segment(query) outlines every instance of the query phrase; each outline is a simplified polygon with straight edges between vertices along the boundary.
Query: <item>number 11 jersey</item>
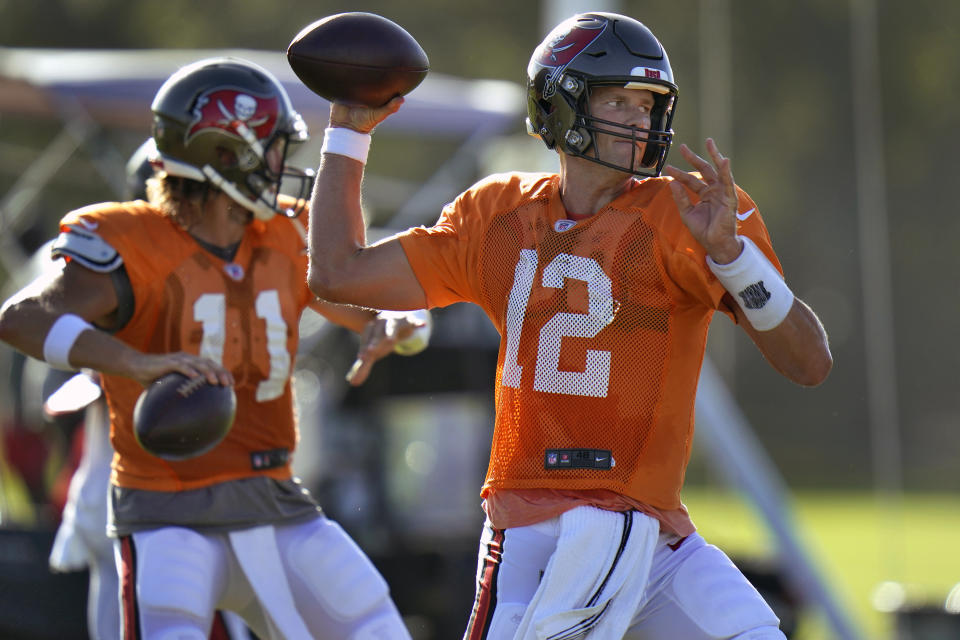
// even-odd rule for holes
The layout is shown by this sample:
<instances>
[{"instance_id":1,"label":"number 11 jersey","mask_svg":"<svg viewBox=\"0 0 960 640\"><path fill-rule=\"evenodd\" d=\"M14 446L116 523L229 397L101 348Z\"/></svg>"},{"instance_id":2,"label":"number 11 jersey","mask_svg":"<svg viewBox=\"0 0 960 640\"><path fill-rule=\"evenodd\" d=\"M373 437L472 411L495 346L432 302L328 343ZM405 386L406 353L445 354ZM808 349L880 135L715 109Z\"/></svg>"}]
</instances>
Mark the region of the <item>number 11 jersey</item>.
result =
<instances>
[{"instance_id":1,"label":"number 11 jersey","mask_svg":"<svg viewBox=\"0 0 960 640\"><path fill-rule=\"evenodd\" d=\"M105 374L102 381L111 416L111 441L118 455L114 458L112 482L121 487L159 491L180 491L253 476L268 476L282 481L291 477L290 456L297 439L290 378L299 339L299 323L302 312L313 298L306 284L307 255L303 232L298 221L278 216L266 222L254 220L248 226L233 259L227 261L202 248L188 233L152 206L141 202L99 204L68 213L61 222L60 253L96 270L125 269L133 296L132 315L115 337L147 353L190 352L218 361L234 375L237 400L236 420L229 434L215 449L197 458L174 463L152 456L138 446L133 434L132 411L142 387L132 379ZM94 245L117 257L101 266L66 247L84 248ZM276 464L257 464L257 455L280 461Z\"/></svg>"}]
</instances>

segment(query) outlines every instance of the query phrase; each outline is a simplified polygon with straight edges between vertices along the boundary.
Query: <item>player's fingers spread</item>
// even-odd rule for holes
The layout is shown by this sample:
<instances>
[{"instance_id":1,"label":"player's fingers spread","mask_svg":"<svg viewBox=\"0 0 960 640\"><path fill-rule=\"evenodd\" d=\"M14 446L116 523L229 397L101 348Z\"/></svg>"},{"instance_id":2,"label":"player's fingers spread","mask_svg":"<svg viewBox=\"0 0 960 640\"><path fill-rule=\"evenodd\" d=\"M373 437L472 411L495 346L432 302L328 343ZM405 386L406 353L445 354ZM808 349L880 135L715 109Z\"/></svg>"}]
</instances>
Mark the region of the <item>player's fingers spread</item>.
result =
<instances>
[{"instance_id":1,"label":"player's fingers spread","mask_svg":"<svg viewBox=\"0 0 960 640\"><path fill-rule=\"evenodd\" d=\"M718 146L712 138L706 138L706 146L707 150L711 157L715 165L719 166L725 158L720 152Z\"/></svg>"},{"instance_id":2,"label":"player's fingers spread","mask_svg":"<svg viewBox=\"0 0 960 640\"><path fill-rule=\"evenodd\" d=\"M732 174L731 165L729 158L724 158L724 159L720 166L720 175L726 191L728 195L735 195L735 182Z\"/></svg>"},{"instance_id":3,"label":"player's fingers spread","mask_svg":"<svg viewBox=\"0 0 960 640\"><path fill-rule=\"evenodd\" d=\"M698 158L698 156L684 143L680 145L679 150L682 156L691 164L695 165Z\"/></svg>"},{"instance_id":4,"label":"player's fingers spread","mask_svg":"<svg viewBox=\"0 0 960 640\"><path fill-rule=\"evenodd\" d=\"M732 173L730 159L722 156L717 165L719 182L722 189L722 194L723 198L733 201L735 207L737 201L735 182Z\"/></svg>"},{"instance_id":5,"label":"player's fingers spread","mask_svg":"<svg viewBox=\"0 0 960 640\"><path fill-rule=\"evenodd\" d=\"M681 144L680 151L684 158L693 166L698 170L702 172L708 169L713 169L707 161L692 150L685 144Z\"/></svg>"},{"instance_id":6,"label":"player's fingers spread","mask_svg":"<svg viewBox=\"0 0 960 640\"><path fill-rule=\"evenodd\" d=\"M698 193L706 187L705 183L695 176L689 173L672 166L667 166L663 172L670 177L674 178L674 182L670 182L673 189L677 182L681 183L693 192Z\"/></svg>"},{"instance_id":7,"label":"player's fingers spread","mask_svg":"<svg viewBox=\"0 0 960 640\"><path fill-rule=\"evenodd\" d=\"M731 181L732 177L730 170L730 164L729 159L724 156L720 153L718 148L712 139L708 139L707 147L716 168L716 173L721 182L725 184Z\"/></svg>"},{"instance_id":8,"label":"player's fingers spread","mask_svg":"<svg viewBox=\"0 0 960 640\"><path fill-rule=\"evenodd\" d=\"M706 147L717 170L721 177L722 178L727 175L731 175L731 168L730 159L722 154L715 142L711 137L706 140Z\"/></svg>"},{"instance_id":9,"label":"player's fingers spread","mask_svg":"<svg viewBox=\"0 0 960 640\"><path fill-rule=\"evenodd\" d=\"M690 200L686 189L677 181L670 181L670 188L675 202L680 212L684 213L691 208Z\"/></svg>"},{"instance_id":10,"label":"player's fingers spread","mask_svg":"<svg viewBox=\"0 0 960 640\"><path fill-rule=\"evenodd\" d=\"M694 166L701 175L705 181L710 182L716 181L718 178L717 169L712 164L702 157L688 149L688 154L684 154L684 156L692 166Z\"/></svg>"},{"instance_id":11,"label":"player's fingers spread","mask_svg":"<svg viewBox=\"0 0 960 640\"><path fill-rule=\"evenodd\" d=\"M672 165L667 165L663 168L662 173L670 177L677 179L679 179L679 174L684 174L685 172L677 168Z\"/></svg>"},{"instance_id":12,"label":"player's fingers spread","mask_svg":"<svg viewBox=\"0 0 960 640\"><path fill-rule=\"evenodd\" d=\"M679 181L687 180L691 178L687 172L680 169L671 165L666 165L663 170L662 173Z\"/></svg>"}]
</instances>

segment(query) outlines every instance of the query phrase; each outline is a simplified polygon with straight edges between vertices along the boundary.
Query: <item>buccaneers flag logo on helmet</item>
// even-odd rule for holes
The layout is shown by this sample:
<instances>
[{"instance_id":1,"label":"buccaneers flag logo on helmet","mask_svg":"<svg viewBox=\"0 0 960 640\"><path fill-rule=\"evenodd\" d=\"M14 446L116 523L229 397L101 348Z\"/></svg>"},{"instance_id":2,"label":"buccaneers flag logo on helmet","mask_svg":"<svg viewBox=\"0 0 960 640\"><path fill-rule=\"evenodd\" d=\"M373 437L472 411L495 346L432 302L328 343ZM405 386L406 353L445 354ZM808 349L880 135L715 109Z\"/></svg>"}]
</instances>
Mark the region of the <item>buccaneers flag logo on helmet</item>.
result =
<instances>
[{"instance_id":1,"label":"buccaneers flag logo on helmet","mask_svg":"<svg viewBox=\"0 0 960 640\"><path fill-rule=\"evenodd\" d=\"M269 139L277 128L279 109L279 100L277 96L255 96L235 89L221 88L206 92L199 97L192 112L194 119L186 133L186 142L204 130L217 129L242 137L238 131L238 125L242 124L253 131L258 140Z\"/></svg>"},{"instance_id":2,"label":"buccaneers flag logo on helmet","mask_svg":"<svg viewBox=\"0 0 960 640\"><path fill-rule=\"evenodd\" d=\"M606 27L607 22L596 20L566 21L559 26L545 40L534 53L531 64L535 62L547 68L553 68L544 79L543 95L548 97L554 94L557 80L569 64L601 35Z\"/></svg>"},{"instance_id":3,"label":"buccaneers flag logo on helmet","mask_svg":"<svg viewBox=\"0 0 960 640\"><path fill-rule=\"evenodd\" d=\"M605 22L592 20L588 21L578 21L568 28L547 39L538 49L534 57L540 64L550 67L564 67L601 35L606 26Z\"/></svg>"}]
</instances>

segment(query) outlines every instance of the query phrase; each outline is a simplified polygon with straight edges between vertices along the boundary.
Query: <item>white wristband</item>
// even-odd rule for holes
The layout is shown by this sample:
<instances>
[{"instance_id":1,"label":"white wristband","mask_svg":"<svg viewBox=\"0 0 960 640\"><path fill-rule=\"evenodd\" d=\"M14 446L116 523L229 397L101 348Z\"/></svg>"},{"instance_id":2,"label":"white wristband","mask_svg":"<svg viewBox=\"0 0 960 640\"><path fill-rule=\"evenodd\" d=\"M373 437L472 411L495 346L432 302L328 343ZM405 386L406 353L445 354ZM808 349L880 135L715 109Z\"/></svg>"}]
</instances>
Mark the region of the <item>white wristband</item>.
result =
<instances>
[{"instance_id":1,"label":"white wristband","mask_svg":"<svg viewBox=\"0 0 960 640\"><path fill-rule=\"evenodd\" d=\"M362 133L343 127L327 127L324 131L324 137L320 153L332 153L346 156L365 164L367 159L372 138L369 133Z\"/></svg>"},{"instance_id":2,"label":"white wristband","mask_svg":"<svg viewBox=\"0 0 960 640\"><path fill-rule=\"evenodd\" d=\"M720 265L707 256L707 262L709 267L723 285L734 297L753 327L760 331L772 330L785 319L793 304L794 295L777 270L749 238L740 235L743 245L743 251L732 263Z\"/></svg>"},{"instance_id":3,"label":"white wristband","mask_svg":"<svg viewBox=\"0 0 960 640\"><path fill-rule=\"evenodd\" d=\"M378 316L387 320L386 332L389 337L395 334L397 320L405 319L412 323L423 323L420 327L416 328L410 336L403 340L396 343L394 347L394 352L400 355L410 356L421 352L428 346L432 331L432 317L429 311L425 309L410 311L378 311Z\"/></svg>"},{"instance_id":4,"label":"white wristband","mask_svg":"<svg viewBox=\"0 0 960 640\"><path fill-rule=\"evenodd\" d=\"M89 329L94 329L94 327L78 316L73 314L64 314L59 317L51 327L46 336L43 347L44 360L52 367L65 370L76 370L69 362L69 355L72 348L80 334Z\"/></svg>"}]
</instances>

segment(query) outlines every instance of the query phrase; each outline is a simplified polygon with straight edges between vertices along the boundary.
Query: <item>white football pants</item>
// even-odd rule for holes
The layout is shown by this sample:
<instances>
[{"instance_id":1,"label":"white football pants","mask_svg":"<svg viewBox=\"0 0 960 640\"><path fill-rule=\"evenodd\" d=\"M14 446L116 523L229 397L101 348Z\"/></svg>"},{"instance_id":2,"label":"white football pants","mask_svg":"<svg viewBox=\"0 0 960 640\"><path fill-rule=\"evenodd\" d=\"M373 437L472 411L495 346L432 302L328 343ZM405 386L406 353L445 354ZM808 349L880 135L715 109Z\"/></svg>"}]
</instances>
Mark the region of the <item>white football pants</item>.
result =
<instances>
[{"instance_id":1,"label":"white football pants","mask_svg":"<svg viewBox=\"0 0 960 640\"><path fill-rule=\"evenodd\" d=\"M660 533L647 586L625 639L633 640L786 640L779 628L779 620L757 591L722 551L706 542L696 533L681 541L677 536ZM484 527L479 550L476 599L464 640L512 640L554 551L559 533L559 517L529 526L495 531L487 521Z\"/></svg>"},{"instance_id":2,"label":"white football pants","mask_svg":"<svg viewBox=\"0 0 960 640\"><path fill-rule=\"evenodd\" d=\"M169 527L136 533L116 541L115 550L120 575L123 616L121 637L125 640L207 640L216 609L235 611L259 637L264 639L363 640L383 638L409 640L410 636L388 592L387 584L368 558L338 524L322 516L305 524L268 526L230 533L202 534L187 528Z\"/></svg>"}]
</instances>

